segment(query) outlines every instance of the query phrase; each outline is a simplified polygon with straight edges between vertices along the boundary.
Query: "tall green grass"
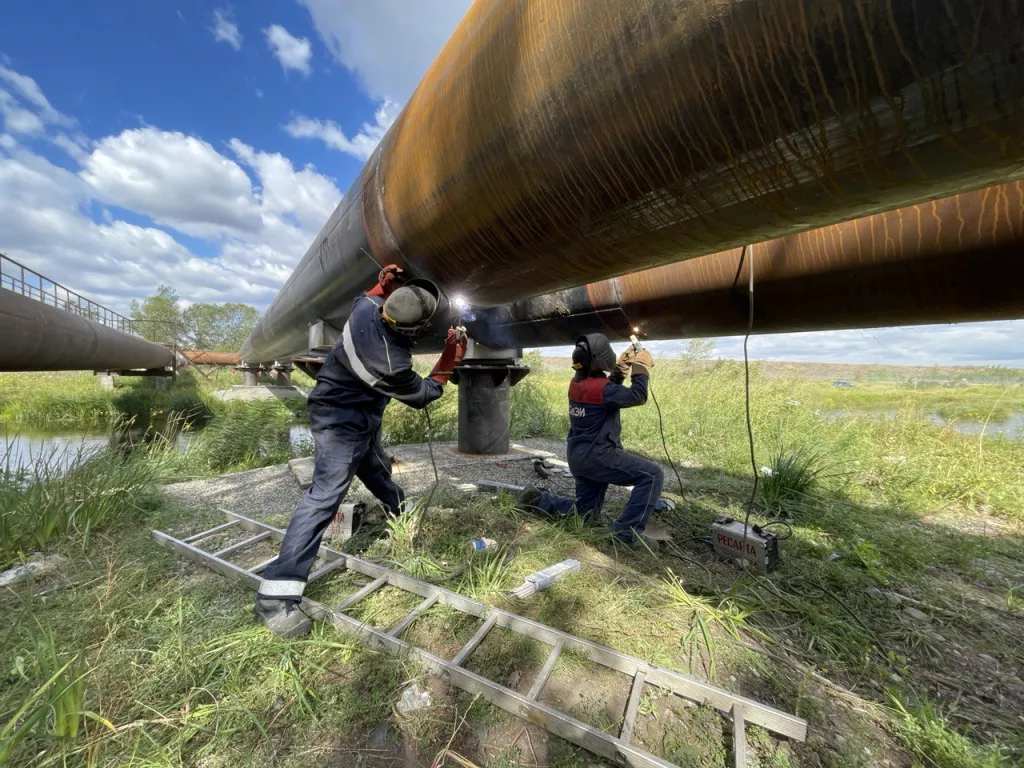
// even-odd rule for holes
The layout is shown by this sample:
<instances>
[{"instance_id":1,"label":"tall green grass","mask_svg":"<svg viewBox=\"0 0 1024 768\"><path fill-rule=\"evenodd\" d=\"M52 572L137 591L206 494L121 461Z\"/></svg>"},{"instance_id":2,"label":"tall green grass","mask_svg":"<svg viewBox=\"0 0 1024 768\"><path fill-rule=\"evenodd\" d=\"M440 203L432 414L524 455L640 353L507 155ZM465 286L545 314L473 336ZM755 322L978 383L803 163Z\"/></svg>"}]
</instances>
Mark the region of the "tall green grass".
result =
<instances>
[{"instance_id":1,"label":"tall green grass","mask_svg":"<svg viewBox=\"0 0 1024 768\"><path fill-rule=\"evenodd\" d=\"M0 423L8 424L82 426L113 422L123 417L147 418L158 413L178 412L210 415L213 407L209 397L209 384L190 371L184 371L164 389L159 389L155 380L144 378L118 377L114 389L102 389L99 377L83 372L20 373L0 374Z\"/></svg>"},{"instance_id":2,"label":"tall green grass","mask_svg":"<svg viewBox=\"0 0 1024 768\"><path fill-rule=\"evenodd\" d=\"M128 455L110 449L97 453L79 449L70 457L54 450L35 458L29 467L15 465L8 444L0 448L0 564L6 564L27 553L48 550L60 539L73 534L86 547L94 532L141 509L150 508L157 502L153 484L160 476L159 467L140 455Z\"/></svg>"},{"instance_id":3,"label":"tall green grass","mask_svg":"<svg viewBox=\"0 0 1024 768\"><path fill-rule=\"evenodd\" d=\"M949 426L932 425L928 411L912 403L896 403L891 414L836 414L818 404L821 383L767 377L756 363L751 368L751 406L757 465L779 468L783 475L773 484L769 477L766 492L790 497L763 498L766 505L780 507L817 489L859 502L887 504L917 510L950 505L966 507L988 505L1005 514L1024 519L1024 444L1000 437L966 436ZM653 370L652 385L662 412L665 436L670 455L677 464L710 468L746 485L752 481L745 419L742 364L726 360L687 376L678 366L659 362ZM528 377L536 391L542 392L546 408L518 418L537 419L538 434L562 438L569 427L565 400L570 372L541 371ZM623 442L627 448L664 462L657 412L652 402L622 412ZM684 468L684 475L702 470Z\"/></svg>"},{"instance_id":4,"label":"tall green grass","mask_svg":"<svg viewBox=\"0 0 1024 768\"><path fill-rule=\"evenodd\" d=\"M219 409L213 419L193 438L183 456L186 465L208 472L221 472L285 462L293 456L288 437L288 428L293 419L291 411L277 401L257 401L255 402L230 403Z\"/></svg>"}]
</instances>

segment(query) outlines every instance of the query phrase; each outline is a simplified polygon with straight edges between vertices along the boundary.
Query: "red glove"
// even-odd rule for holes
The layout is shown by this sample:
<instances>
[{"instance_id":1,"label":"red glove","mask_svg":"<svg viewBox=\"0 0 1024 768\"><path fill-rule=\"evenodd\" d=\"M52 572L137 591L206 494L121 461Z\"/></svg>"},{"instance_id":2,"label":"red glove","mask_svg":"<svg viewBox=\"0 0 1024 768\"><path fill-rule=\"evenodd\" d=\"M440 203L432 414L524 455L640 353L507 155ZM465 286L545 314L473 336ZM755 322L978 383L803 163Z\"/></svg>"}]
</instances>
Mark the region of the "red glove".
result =
<instances>
[{"instance_id":1,"label":"red glove","mask_svg":"<svg viewBox=\"0 0 1024 768\"><path fill-rule=\"evenodd\" d=\"M457 329L453 327L448 332L444 349L434 368L430 374L430 378L443 384L447 383L454 369L461 361L464 355L468 339L465 333L465 329L461 327Z\"/></svg>"},{"instance_id":2,"label":"red glove","mask_svg":"<svg viewBox=\"0 0 1024 768\"><path fill-rule=\"evenodd\" d=\"M365 295L370 296L380 296L384 298L388 298L392 292L404 282L405 278L403 269L394 264L386 265L379 273L378 278L378 284Z\"/></svg>"}]
</instances>

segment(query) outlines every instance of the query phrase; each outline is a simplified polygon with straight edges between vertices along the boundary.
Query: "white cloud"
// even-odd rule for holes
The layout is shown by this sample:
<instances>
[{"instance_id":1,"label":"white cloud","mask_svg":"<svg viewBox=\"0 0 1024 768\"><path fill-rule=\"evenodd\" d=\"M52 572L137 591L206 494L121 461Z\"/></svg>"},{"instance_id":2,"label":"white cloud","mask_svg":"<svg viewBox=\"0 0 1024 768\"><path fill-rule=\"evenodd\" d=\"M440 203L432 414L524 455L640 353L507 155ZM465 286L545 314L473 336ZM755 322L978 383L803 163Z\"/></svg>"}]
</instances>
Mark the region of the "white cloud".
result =
<instances>
[{"instance_id":1,"label":"white cloud","mask_svg":"<svg viewBox=\"0 0 1024 768\"><path fill-rule=\"evenodd\" d=\"M1024 337L1024 320L792 333L751 336L749 350L751 360L880 364L926 366L941 365L985 366L990 365L1024 368L1024 353L1019 340ZM716 338L716 347L712 357L742 360L743 336ZM684 340L649 341L646 345L654 354L671 358L678 357L688 343ZM571 354L571 347L550 347L542 350L544 355L565 356ZM625 348L625 344L614 344L618 351Z\"/></svg>"},{"instance_id":2,"label":"white cloud","mask_svg":"<svg viewBox=\"0 0 1024 768\"><path fill-rule=\"evenodd\" d=\"M95 198L95 190L79 176L21 148L10 153L0 150L0 234L0 246L9 256L114 308L125 310L131 299L150 295L161 282L171 285L188 301L241 301L263 307L272 299L342 196L333 184L310 168L297 171L281 155L259 152L233 140L243 162L254 170L259 183L252 191L249 203L258 214L258 231L229 233L216 244L215 257L199 258L164 229L122 221L105 209L97 223L87 213Z\"/></svg>"},{"instance_id":3,"label":"white cloud","mask_svg":"<svg viewBox=\"0 0 1024 768\"><path fill-rule=\"evenodd\" d=\"M39 135L44 133L45 125L42 119L34 113L22 107L16 99L7 91L0 90L0 114L3 118L5 129L13 134L28 135Z\"/></svg>"},{"instance_id":4,"label":"white cloud","mask_svg":"<svg viewBox=\"0 0 1024 768\"><path fill-rule=\"evenodd\" d=\"M85 137L80 134L69 135L64 133L60 133L52 138L53 143L62 149L70 156L79 162L83 162L88 155L90 147L90 143Z\"/></svg>"},{"instance_id":5,"label":"white cloud","mask_svg":"<svg viewBox=\"0 0 1024 768\"><path fill-rule=\"evenodd\" d=\"M213 15L214 26L210 29L213 33L215 41L225 43L232 47L235 51L239 51L242 46L243 36L233 18L233 10L229 7L221 9L215 9Z\"/></svg>"},{"instance_id":6,"label":"white cloud","mask_svg":"<svg viewBox=\"0 0 1024 768\"><path fill-rule=\"evenodd\" d=\"M342 196L333 182L310 166L297 169L281 154L261 152L233 138L228 144L231 153L224 155L204 140L147 126L100 139L94 146L78 134L40 137L57 143L82 161L79 173L56 166L30 150L11 135L0 132L0 251L122 312L131 300L151 294L161 282L174 286L187 301L243 301L262 307L272 299ZM174 230L206 239L210 252L199 256L175 238ZM155 224L127 222L101 203L122 207L151 219Z\"/></svg>"},{"instance_id":7,"label":"white cloud","mask_svg":"<svg viewBox=\"0 0 1024 768\"><path fill-rule=\"evenodd\" d=\"M364 123L360 132L349 138L336 123L298 115L283 127L293 138L312 138L321 140L329 147L363 160L367 160L398 115L401 107L393 102L385 101L376 111L374 124Z\"/></svg>"},{"instance_id":8,"label":"white cloud","mask_svg":"<svg viewBox=\"0 0 1024 768\"><path fill-rule=\"evenodd\" d=\"M308 165L297 172L289 160L280 154L259 152L237 139L232 139L228 144L240 160L255 171L260 183L256 196L259 202L264 225L273 217L293 217L307 241L311 241L338 204L341 194L332 181L316 172L314 166Z\"/></svg>"},{"instance_id":9,"label":"white cloud","mask_svg":"<svg viewBox=\"0 0 1024 768\"><path fill-rule=\"evenodd\" d=\"M72 128L75 124L75 120L61 113L52 106L33 78L19 73L0 65L0 80L17 95L17 99L27 104L38 115L40 120L46 124ZM13 100L12 94L6 91L0 91Z\"/></svg>"},{"instance_id":10,"label":"white cloud","mask_svg":"<svg viewBox=\"0 0 1024 768\"><path fill-rule=\"evenodd\" d=\"M13 134L31 138L42 138L52 142L76 159L80 159L88 147L88 139L76 132L67 133L59 129L73 129L77 124L74 119L60 112L51 105L34 79L0 64L0 116L3 120L3 126L9 133L3 134L3 148L12 150L16 142ZM49 132L47 128L57 128L57 133Z\"/></svg>"},{"instance_id":11,"label":"white cloud","mask_svg":"<svg viewBox=\"0 0 1024 768\"><path fill-rule=\"evenodd\" d=\"M837 331L806 332L752 337L749 345L752 358L770 360L813 361L915 365L1000 365L1024 368L1024 352L1019 341L1024 337L1024 321L1001 321L986 323L969 323ZM723 357L742 359L742 336L719 339L717 354Z\"/></svg>"},{"instance_id":12,"label":"white cloud","mask_svg":"<svg viewBox=\"0 0 1024 768\"><path fill-rule=\"evenodd\" d=\"M369 95L378 101L388 99L401 103L407 100L471 4L471 0L432 0L428 3L411 4L406 0L374 0L370 2L339 2L335 0L299 0L309 11L317 33L336 60L355 74Z\"/></svg>"},{"instance_id":13,"label":"white cloud","mask_svg":"<svg viewBox=\"0 0 1024 768\"><path fill-rule=\"evenodd\" d=\"M308 77L311 73L310 63L312 52L310 41L306 38L297 38L293 36L282 26L275 24L264 30L268 45L286 72L291 68Z\"/></svg>"},{"instance_id":14,"label":"white cloud","mask_svg":"<svg viewBox=\"0 0 1024 768\"><path fill-rule=\"evenodd\" d=\"M100 140L84 163L82 177L94 190L100 200L142 213L187 234L203 237L217 236L230 232L257 232L260 227L259 213L253 200L251 180L238 164L220 154L208 143L192 136L145 127L126 131Z\"/></svg>"}]
</instances>

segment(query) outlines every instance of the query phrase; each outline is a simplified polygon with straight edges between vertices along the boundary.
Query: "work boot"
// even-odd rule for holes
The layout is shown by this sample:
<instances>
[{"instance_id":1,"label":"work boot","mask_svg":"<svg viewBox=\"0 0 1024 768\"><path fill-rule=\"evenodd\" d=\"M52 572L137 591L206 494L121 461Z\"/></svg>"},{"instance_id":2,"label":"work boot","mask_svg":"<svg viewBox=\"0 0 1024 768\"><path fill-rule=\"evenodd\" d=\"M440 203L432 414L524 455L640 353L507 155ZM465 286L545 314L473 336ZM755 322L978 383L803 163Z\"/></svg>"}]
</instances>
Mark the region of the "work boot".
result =
<instances>
[{"instance_id":1,"label":"work boot","mask_svg":"<svg viewBox=\"0 0 1024 768\"><path fill-rule=\"evenodd\" d=\"M526 509L537 509L536 505L538 504L542 496L542 491L538 488L534 486L527 486L517 495L517 506Z\"/></svg>"},{"instance_id":2,"label":"work boot","mask_svg":"<svg viewBox=\"0 0 1024 768\"><path fill-rule=\"evenodd\" d=\"M284 638L298 637L308 635L312 628L312 620L301 609L298 602L287 600L269 599L257 598L253 612L267 627L274 635Z\"/></svg>"}]
</instances>

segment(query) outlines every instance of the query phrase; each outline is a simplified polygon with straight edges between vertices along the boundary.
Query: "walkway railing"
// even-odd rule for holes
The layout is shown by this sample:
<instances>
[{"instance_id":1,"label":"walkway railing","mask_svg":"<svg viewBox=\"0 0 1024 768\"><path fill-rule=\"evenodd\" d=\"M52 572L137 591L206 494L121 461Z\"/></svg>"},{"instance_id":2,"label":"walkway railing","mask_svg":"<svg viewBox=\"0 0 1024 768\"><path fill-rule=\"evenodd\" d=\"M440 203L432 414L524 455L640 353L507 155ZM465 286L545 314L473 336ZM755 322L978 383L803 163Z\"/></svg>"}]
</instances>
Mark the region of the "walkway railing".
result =
<instances>
[{"instance_id":1,"label":"walkway railing","mask_svg":"<svg viewBox=\"0 0 1024 768\"><path fill-rule=\"evenodd\" d=\"M8 290L123 332L139 335L135 322L131 319L97 303L60 284L53 281L3 254L0 254L0 286Z\"/></svg>"}]
</instances>

